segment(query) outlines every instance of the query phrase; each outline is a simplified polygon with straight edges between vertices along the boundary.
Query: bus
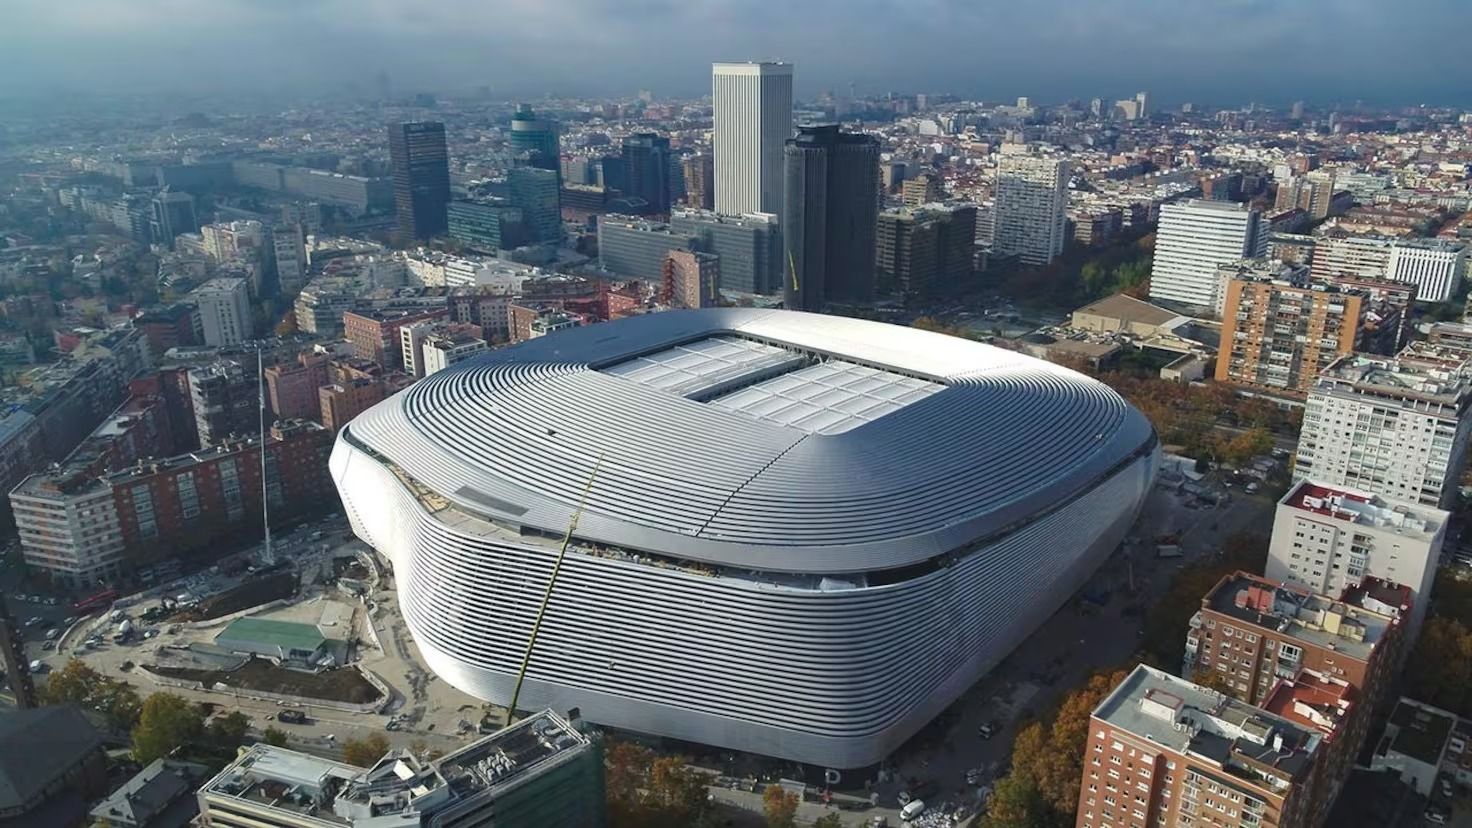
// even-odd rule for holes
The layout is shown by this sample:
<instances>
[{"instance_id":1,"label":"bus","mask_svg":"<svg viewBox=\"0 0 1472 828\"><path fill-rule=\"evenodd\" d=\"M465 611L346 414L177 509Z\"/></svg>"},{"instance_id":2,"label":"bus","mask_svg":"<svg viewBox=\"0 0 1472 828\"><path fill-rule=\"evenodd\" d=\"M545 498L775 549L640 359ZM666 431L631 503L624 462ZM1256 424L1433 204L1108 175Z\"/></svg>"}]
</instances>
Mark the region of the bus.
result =
<instances>
[{"instance_id":1,"label":"bus","mask_svg":"<svg viewBox=\"0 0 1472 828\"><path fill-rule=\"evenodd\" d=\"M86 613L105 608L118 598L118 592L114 589L108 589L73 603L73 611L79 614Z\"/></svg>"}]
</instances>

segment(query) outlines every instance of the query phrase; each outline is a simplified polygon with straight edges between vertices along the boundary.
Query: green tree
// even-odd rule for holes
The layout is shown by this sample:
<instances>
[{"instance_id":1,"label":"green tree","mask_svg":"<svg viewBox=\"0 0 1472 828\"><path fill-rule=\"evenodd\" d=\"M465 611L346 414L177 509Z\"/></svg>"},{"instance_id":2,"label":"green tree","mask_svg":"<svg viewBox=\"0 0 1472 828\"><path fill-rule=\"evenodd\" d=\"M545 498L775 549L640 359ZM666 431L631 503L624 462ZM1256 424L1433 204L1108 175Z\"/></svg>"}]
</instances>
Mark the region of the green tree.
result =
<instances>
[{"instance_id":1,"label":"green tree","mask_svg":"<svg viewBox=\"0 0 1472 828\"><path fill-rule=\"evenodd\" d=\"M346 739L342 745L343 759L345 763L361 767L371 767L389 751L389 744L387 738L379 733L372 733L361 739Z\"/></svg>"},{"instance_id":2,"label":"green tree","mask_svg":"<svg viewBox=\"0 0 1472 828\"><path fill-rule=\"evenodd\" d=\"M287 744L288 738L288 734L280 729L273 726L266 728L262 735L262 741L266 744L278 747L283 747Z\"/></svg>"},{"instance_id":3,"label":"green tree","mask_svg":"<svg viewBox=\"0 0 1472 828\"><path fill-rule=\"evenodd\" d=\"M133 731L133 757L139 764L146 765L156 759L168 756L176 750L200 739L205 730L203 713L199 707L174 694L161 692L152 694L143 703L138 726Z\"/></svg>"},{"instance_id":4,"label":"green tree","mask_svg":"<svg viewBox=\"0 0 1472 828\"><path fill-rule=\"evenodd\" d=\"M219 748L233 750L243 744L249 731L250 725L250 720L245 714L239 711L234 711L226 715L217 717L209 723L207 734L212 744Z\"/></svg>"},{"instance_id":5,"label":"green tree","mask_svg":"<svg viewBox=\"0 0 1472 828\"><path fill-rule=\"evenodd\" d=\"M987 803L987 812L980 824L983 828L1038 828L1049 825L1050 817L1035 783L1029 778L1009 774L997 780Z\"/></svg>"},{"instance_id":6,"label":"green tree","mask_svg":"<svg viewBox=\"0 0 1472 828\"><path fill-rule=\"evenodd\" d=\"M837 813L828 813L814 821L813 828L843 828L844 824L841 816Z\"/></svg>"},{"instance_id":7,"label":"green tree","mask_svg":"<svg viewBox=\"0 0 1472 828\"><path fill-rule=\"evenodd\" d=\"M796 814L799 803L798 796L794 793L784 790L780 785L769 784L763 792L763 807L767 828L791 828L795 826Z\"/></svg>"}]
</instances>

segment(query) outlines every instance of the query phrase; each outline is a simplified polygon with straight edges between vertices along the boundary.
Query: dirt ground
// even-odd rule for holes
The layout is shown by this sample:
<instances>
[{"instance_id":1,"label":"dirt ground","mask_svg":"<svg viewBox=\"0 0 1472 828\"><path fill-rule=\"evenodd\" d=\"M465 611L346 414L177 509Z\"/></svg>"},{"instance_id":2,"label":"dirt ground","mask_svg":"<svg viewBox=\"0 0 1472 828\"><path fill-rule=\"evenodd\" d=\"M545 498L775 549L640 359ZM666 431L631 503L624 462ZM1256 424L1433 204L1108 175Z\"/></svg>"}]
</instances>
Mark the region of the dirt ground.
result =
<instances>
[{"instance_id":1,"label":"dirt ground","mask_svg":"<svg viewBox=\"0 0 1472 828\"><path fill-rule=\"evenodd\" d=\"M275 573L267 576L247 581L228 591L205 600L197 607L177 614L171 621L199 621L217 618L268 602L292 596L296 591L298 582L296 573L287 571Z\"/></svg>"},{"instance_id":2,"label":"dirt ground","mask_svg":"<svg viewBox=\"0 0 1472 828\"><path fill-rule=\"evenodd\" d=\"M279 667L266 660L253 658L234 671L197 670L184 668L148 667L150 671L158 675L185 680L198 680L209 686L218 682L234 688L296 695L311 698L354 703L365 703L379 698L379 692L354 669L342 668L312 674Z\"/></svg>"}]
</instances>

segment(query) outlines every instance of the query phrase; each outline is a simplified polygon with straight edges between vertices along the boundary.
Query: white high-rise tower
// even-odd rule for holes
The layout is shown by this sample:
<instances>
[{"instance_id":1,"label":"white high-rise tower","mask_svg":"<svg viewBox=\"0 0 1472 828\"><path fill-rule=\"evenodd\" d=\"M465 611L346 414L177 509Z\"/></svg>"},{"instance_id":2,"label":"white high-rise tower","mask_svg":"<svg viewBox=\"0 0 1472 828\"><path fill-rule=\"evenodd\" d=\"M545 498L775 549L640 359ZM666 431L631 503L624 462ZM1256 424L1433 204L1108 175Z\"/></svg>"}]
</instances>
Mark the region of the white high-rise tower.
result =
<instances>
[{"instance_id":1,"label":"white high-rise tower","mask_svg":"<svg viewBox=\"0 0 1472 828\"><path fill-rule=\"evenodd\" d=\"M780 214L783 197L784 144L793 134L792 64L779 62L713 63L715 207L718 213L736 215L758 212Z\"/></svg>"},{"instance_id":2,"label":"white high-rise tower","mask_svg":"<svg viewBox=\"0 0 1472 828\"><path fill-rule=\"evenodd\" d=\"M996 178L993 250L1000 255L1016 256L1027 266L1044 266L1063 251L1070 170L1068 162L1062 158L1033 154L1025 144L1007 144L1002 147Z\"/></svg>"}]
</instances>

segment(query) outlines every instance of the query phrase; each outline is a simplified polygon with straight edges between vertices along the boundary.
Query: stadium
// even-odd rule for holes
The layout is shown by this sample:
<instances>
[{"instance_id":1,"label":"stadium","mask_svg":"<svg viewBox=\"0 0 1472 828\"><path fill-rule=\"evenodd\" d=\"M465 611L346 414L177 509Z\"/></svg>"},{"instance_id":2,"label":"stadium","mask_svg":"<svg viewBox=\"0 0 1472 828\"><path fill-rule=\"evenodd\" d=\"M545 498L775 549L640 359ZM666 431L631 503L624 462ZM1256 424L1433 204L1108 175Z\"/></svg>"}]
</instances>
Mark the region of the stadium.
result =
<instances>
[{"instance_id":1,"label":"stadium","mask_svg":"<svg viewBox=\"0 0 1472 828\"><path fill-rule=\"evenodd\" d=\"M431 670L479 699L507 704L563 534L584 501L517 706L570 709L607 726L835 768L859 768L883 759L997 664L1071 596L1121 542L1153 480L1159 448L1150 423L1108 387L1067 369L977 342L875 322L786 311L715 309L654 314L560 332L488 354L432 375L359 416L340 432L330 465L355 532L392 561L405 619Z\"/></svg>"}]
</instances>

